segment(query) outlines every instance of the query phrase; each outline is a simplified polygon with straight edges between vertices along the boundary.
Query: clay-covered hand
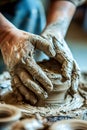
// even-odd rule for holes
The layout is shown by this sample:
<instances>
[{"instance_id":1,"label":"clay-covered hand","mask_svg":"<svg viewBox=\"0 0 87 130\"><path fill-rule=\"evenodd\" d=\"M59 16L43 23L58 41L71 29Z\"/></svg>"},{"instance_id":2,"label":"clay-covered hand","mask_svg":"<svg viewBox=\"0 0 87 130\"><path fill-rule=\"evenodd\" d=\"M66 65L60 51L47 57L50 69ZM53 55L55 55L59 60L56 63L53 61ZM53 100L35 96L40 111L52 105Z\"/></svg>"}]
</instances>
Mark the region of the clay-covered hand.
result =
<instances>
[{"instance_id":1,"label":"clay-covered hand","mask_svg":"<svg viewBox=\"0 0 87 130\"><path fill-rule=\"evenodd\" d=\"M74 58L73 57L71 52L61 33L59 32L61 32L60 29L58 33L58 24L56 28L56 24L53 25L50 25L46 28L42 34L42 38L43 37L51 43L56 53L55 58L60 64L61 62L62 67L61 70L62 76L66 78L66 80L70 80L71 84L71 88L70 86L72 92L75 93L77 92L78 86L80 75L80 70Z\"/></svg>"},{"instance_id":2,"label":"clay-covered hand","mask_svg":"<svg viewBox=\"0 0 87 130\"><path fill-rule=\"evenodd\" d=\"M45 39L41 37L40 36L25 32L16 28L10 28L6 34L4 34L4 38L2 40L0 45L3 57L6 64L12 76L12 84L14 92L14 93L18 94L18 98L22 97L28 101L32 104L34 104L36 103L38 98L40 98L44 99L48 97L48 93L53 89L53 86L51 82L45 74L43 70L37 64L34 59L34 53L35 49L39 49L44 52L49 56L54 56L55 54L54 50L52 48L51 44ZM35 81L37 82L34 82Z\"/></svg>"}]
</instances>

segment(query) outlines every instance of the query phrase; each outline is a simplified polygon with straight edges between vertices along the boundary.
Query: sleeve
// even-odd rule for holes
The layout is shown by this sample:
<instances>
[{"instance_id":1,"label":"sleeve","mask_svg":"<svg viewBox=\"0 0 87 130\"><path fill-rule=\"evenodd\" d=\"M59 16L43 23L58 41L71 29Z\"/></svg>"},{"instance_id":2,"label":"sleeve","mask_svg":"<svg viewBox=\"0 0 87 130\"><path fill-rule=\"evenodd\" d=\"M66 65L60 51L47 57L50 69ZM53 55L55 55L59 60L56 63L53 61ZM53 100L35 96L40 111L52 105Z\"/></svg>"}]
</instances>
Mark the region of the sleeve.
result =
<instances>
[{"instance_id":1,"label":"sleeve","mask_svg":"<svg viewBox=\"0 0 87 130\"><path fill-rule=\"evenodd\" d=\"M87 0L51 0L52 2L55 1L68 1L73 3L76 7L81 5L87 1Z\"/></svg>"},{"instance_id":2,"label":"sleeve","mask_svg":"<svg viewBox=\"0 0 87 130\"><path fill-rule=\"evenodd\" d=\"M86 0L66 0L72 2L75 6L79 6L86 2Z\"/></svg>"}]
</instances>

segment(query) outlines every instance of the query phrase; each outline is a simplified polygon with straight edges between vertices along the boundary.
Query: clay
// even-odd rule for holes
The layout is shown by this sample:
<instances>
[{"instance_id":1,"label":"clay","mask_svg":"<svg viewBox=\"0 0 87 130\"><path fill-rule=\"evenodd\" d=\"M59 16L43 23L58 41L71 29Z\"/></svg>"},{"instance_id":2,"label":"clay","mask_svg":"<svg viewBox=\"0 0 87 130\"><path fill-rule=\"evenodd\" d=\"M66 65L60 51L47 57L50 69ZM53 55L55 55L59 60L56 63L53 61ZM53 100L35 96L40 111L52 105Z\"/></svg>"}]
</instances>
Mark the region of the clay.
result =
<instances>
[{"instance_id":1,"label":"clay","mask_svg":"<svg viewBox=\"0 0 87 130\"><path fill-rule=\"evenodd\" d=\"M29 119L24 119L19 121L15 123L14 124L12 128L10 129L13 130L17 130L15 129L19 130L23 130L21 129L26 130L40 130L38 129L43 130L61 130L59 129L68 130L78 130L76 129L81 130L87 130L87 122L82 120L78 120L72 119L64 121L65 120L61 121L58 121L54 123L49 123L46 121L47 122L43 122L43 120L39 119L41 120L39 120L34 117L32 119L32 117Z\"/></svg>"},{"instance_id":2,"label":"clay","mask_svg":"<svg viewBox=\"0 0 87 130\"><path fill-rule=\"evenodd\" d=\"M70 80L66 80L63 76L62 78L61 65L61 64L55 60L54 59L50 59L50 60L37 63L40 65L40 66L44 71L47 76L51 81L53 85L53 91L49 93L48 98L44 101L40 100L42 101L39 101L38 106L42 105L43 106L48 104L52 105L56 104L54 105L59 104L63 104L65 101L66 96L70 87Z\"/></svg>"},{"instance_id":3,"label":"clay","mask_svg":"<svg viewBox=\"0 0 87 130\"><path fill-rule=\"evenodd\" d=\"M48 130L62 130L60 129L67 130L87 130L87 122L82 120L77 120L73 119L75 120L70 120L57 122L55 123L51 126L50 127Z\"/></svg>"},{"instance_id":4,"label":"clay","mask_svg":"<svg viewBox=\"0 0 87 130\"><path fill-rule=\"evenodd\" d=\"M14 122L20 119L21 115L21 111L16 107L11 105L1 104L0 105L0 130L5 130L9 129L10 130L11 127Z\"/></svg>"}]
</instances>

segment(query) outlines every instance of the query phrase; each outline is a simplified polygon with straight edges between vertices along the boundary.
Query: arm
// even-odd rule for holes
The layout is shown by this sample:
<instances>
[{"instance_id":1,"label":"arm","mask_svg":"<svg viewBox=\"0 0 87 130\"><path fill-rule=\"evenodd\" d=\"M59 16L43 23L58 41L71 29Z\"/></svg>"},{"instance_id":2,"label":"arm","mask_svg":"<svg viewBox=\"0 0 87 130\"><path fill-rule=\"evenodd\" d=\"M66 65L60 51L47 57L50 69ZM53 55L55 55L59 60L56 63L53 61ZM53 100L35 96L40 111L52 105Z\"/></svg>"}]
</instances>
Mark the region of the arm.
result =
<instances>
[{"instance_id":1,"label":"arm","mask_svg":"<svg viewBox=\"0 0 87 130\"><path fill-rule=\"evenodd\" d=\"M52 47L47 40L37 35L32 34L18 29L11 23L0 13L0 47L3 57L5 63L12 77L12 84L14 92L18 97L16 98L19 98L19 96L26 100L31 104L35 105L39 97L42 99L44 99L48 97L48 93L53 90L53 86L51 82L42 69L39 67L34 59L34 53L35 49L39 49L43 51L49 56L54 56L55 54L55 52ZM35 80L39 81L36 83L33 81ZM43 85L40 85L41 84Z\"/></svg>"},{"instance_id":2,"label":"arm","mask_svg":"<svg viewBox=\"0 0 87 130\"><path fill-rule=\"evenodd\" d=\"M8 35L9 31L13 28L14 28L16 27L12 24L0 13L0 46L1 48L1 44L5 36Z\"/></svg>"},{"instance_id":3,"label":"arm","mask_svg":"<svg viewBox=\"0 0 87 130\"><path fill-rule=\"evenodd\" d=\"M64 76L66 80L70 80L71 84L71 92L72 94L77 92L78 88L79 81L80 75L80 70L74 58L73 57L71 52L67 44L64 39L65 36L70 23L74 14L76 10L77 5L79 5L79 0L73 1L75 0L51 0L51 2L48 14L47 21L47 25L42 34L42 36L48 40L49 41L51 41L51 43L56 52L55 58L60 64L61 62L61 71L63 78ZM77 2L78 4L75 3Z\"/></svg>"},{"instance_id":4,"label":"arm","mask_svg":"<svg viewBox=\"0 0 87 130\"><path fill-rule=\"evenodd\" d=\"M70 23L74 14L76 10L76 6L72 3L68 1L60 0L62 1L58 0L51 0L50 9L49 7L47 18L47 26L51 26L49 25L53 24L53 28L55 28L55 29L59 34L60 32L63 37L65 36Z\"/></svg>"},{"instance_id":5,"label":"arm","mask_svg":"<svg viewBox=\"0 0 87 130\"><path fill-rule=\"evenodd\" d=\"M55 26L56 31L57 31L59 34L60 32L63 37L65 36L71 21L75 12L77 7L85 2L87 0L51 0L50 5L48 12L47 19L47 26L51 26L49 25L53 24L53 29Z\"/></svg>"}]
</instances>

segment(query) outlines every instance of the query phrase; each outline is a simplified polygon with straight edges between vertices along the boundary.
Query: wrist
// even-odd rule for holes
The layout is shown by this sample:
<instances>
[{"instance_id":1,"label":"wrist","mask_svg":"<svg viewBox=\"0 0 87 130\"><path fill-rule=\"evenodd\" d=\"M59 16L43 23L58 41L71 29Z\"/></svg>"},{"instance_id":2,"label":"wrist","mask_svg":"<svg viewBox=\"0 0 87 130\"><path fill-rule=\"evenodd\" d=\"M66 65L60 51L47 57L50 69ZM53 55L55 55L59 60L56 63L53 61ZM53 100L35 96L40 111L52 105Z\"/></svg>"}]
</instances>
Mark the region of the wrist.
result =
<instances>
[{"instance_id":1,"label":"wrist","mask_svg":"<svg viewBox=\"0 0 87 130\"><path fill-rule=\"evenodd\" d=\"M10 39L11 41L14 36L14 31L15 33L14 29L10 28L5 30L4 29L1 33L0 31L0 50L4 44L9 43Z\"/></svg>"},{"instance_id":2,"label":"wrist","mask_svg":"<svg viewBox=\"0 0 87 130\"><path fill-rule=\"evenodd\" d=\"M58 33L60 30L60 34L61 32L64 37L65 35L67 30L74 14L76 10L76 6L70 2L69 1L61 0L55 0L57 1L53 1L50 6L50 8L48 13L47 22L47 26L53 25L56 29L57 31L58 29Z\"/></svg>"}]
</instances>

